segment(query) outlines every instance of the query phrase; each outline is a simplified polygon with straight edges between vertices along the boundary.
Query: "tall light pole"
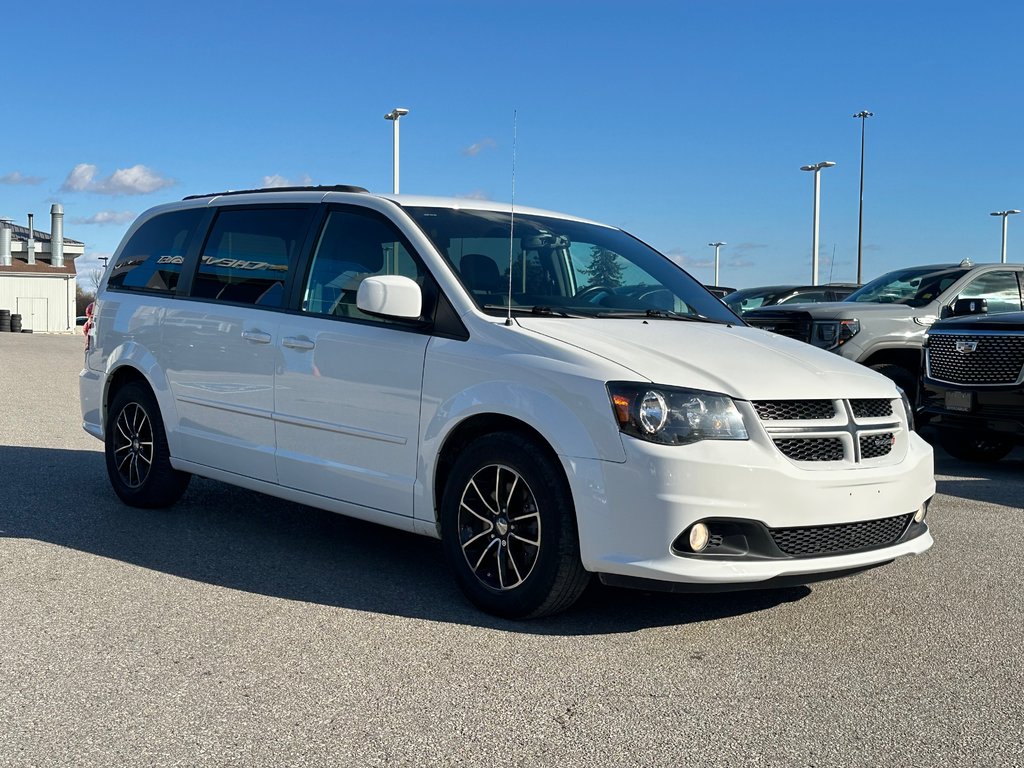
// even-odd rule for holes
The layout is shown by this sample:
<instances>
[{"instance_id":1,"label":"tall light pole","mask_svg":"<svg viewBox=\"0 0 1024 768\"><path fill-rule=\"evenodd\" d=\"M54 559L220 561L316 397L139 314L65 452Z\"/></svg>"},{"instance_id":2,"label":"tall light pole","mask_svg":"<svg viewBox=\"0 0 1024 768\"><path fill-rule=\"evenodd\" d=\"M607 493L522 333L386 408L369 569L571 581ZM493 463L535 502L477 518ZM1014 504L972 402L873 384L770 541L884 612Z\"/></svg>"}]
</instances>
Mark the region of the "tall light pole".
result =
<instances>
[{"instance_id":1,"label":"tall light pole","mask_svg":"<svg viewBox=\"0 0 1024 768\"><path fill-rule=\"evenodd\" d=\"M726 244L723 240L719 242L714 242L708 243L708 245L715 248L714 273L714 281L713 285L718 286L719 284L719 255L720 247Z\"/></svg>"},{"instance_id":2,"label":"tall light pole","mask_svg":"<svg viewBox=\"0 0 1024 768\"><path fill-rule=\"evenodd\" d=\"M399 194L399 121L401 117L408 114L409 110L405 108L394 108L391 112L387 113L384 118L393 122L393 190L394 194Z\"/></svg>"},{"instance_id":3,"label":"tall light pole","mask_svg":"<svg viewBox=\"0 0 1024 768\"><path fill-rule=\"evenodd\" d=\"M866 119L873 116L873 113L863 109L862 111L853 115L852 117L861 119L862 124L861 129L860 185L860 195L858 229L857 272L857 283L862 285L862 251L864 179L865 132Z\"/></svg>"},{"instance_id":4,"label":"tall light pole","mask_svg":"<svg viewBox=\"0 0 1024 768\"><path fill-rule=\"evenodd\" d=\"M989 215L1002 217L1002 234L1001 257L1001 263L1006 263L1007 259L1007 220L1009 215L1018 214L1022 211L1015 209L1009 209L1009 210L993 212Z\"/></svg>"},{"instance_id":5,"label":"tall light pole","mask_svg":"<svg viewBox=\"0 0 1024 768\"><path fill-rule=\"evenodd\" d=\"M812 285L818 285L819 247L819 211L820 189L820 171L824 168L834 167L837 163L830 161L824 161L811 165L801 166L801 171L810 171L814 172L813 197L813 219L812 242Z\"/></svg>"}]
</instances>

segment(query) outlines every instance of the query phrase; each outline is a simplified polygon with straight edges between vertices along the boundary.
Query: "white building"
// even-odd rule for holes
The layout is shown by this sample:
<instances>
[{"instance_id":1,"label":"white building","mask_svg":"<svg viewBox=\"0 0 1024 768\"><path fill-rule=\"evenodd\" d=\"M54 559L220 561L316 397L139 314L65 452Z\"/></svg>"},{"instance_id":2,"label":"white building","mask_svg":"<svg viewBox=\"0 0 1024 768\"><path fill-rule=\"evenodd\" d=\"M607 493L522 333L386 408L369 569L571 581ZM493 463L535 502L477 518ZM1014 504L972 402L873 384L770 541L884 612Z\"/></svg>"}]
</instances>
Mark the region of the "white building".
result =
<instances>
[{"instance_id":1,"label":"white building","mask_svg":"<svg viewBox=\"0 0 1024 768\"><path fill-rule=\"evenodd\" d=\"M36 231L33 224L33 215L29 214L27 227L16 225L9 220L0 221L0 309L9 309L11 313L21 315L23 328L38 332L70 332L75 329L76 311L76 274L74 259L84 253L84 243L63 237L63 209L59 203L51 206L51 233Z\"/></svg>"}]
</instances>

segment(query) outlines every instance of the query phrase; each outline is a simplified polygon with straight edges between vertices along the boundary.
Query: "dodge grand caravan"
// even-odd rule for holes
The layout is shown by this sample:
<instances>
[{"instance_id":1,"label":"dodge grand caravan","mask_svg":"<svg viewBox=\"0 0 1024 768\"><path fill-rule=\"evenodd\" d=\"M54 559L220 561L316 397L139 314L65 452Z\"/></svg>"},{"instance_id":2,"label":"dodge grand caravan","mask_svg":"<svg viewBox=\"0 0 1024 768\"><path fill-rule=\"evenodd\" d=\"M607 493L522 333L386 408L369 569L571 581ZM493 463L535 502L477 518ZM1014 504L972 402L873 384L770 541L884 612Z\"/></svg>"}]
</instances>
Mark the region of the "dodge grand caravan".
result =
<instances>
[{"instance_id":1,"label":"dodge grand caravan","mask_svg":"<svg viewBox=\"0 0 1024 768\"><path fill-rule=\"evenodd\" d=\"M107 267L94 305L80 387L84 429L103 441L112 489L128 506L169 507L197 475L440 539L453 575L468 598L483 610L510 617L541 616L570 606L595 573L607 584L682 591L730 590L806 583L860 571L931 547L925 513L935 489L931 448L916 435L906 398L889 379L837 355L748 326L672 261L622 230L571 216L483 201L376 195L357 187L319 187L196 196L149 210L131 226Z\"/></svg>"}]
</instances>

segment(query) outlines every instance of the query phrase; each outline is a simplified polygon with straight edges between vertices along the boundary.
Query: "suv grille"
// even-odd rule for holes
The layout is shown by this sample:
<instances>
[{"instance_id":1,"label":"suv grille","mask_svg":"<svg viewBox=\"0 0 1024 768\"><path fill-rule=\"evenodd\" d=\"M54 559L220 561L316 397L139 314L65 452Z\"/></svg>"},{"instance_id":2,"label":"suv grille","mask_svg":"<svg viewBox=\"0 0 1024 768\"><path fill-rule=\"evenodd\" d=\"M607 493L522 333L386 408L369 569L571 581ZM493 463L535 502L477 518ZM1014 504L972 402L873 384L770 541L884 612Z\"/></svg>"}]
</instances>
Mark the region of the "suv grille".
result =
<instances>
[{"instance_id":1,"label":"suv grille","mask_svg":"<svg viewBox=\"0 0 1024 768\"><path fill-rule=\"evenodd\" d=\"M783 553L793 557L809 557L885 547L895 543L907 530L912 514L905 514L899 516L877 520L817 527L770 529L770 534L774 542Z\"/></svg>"},{"instance_id":2,"label":"suv grille","mask_svg":"<svg viewBox=\"0 0 1024 768\"><path fill-rule=\"evenodd\" d=\"M964 384L1014 384L1020 379L1024 362L1024 335L954 334L946 335L941 333L930 335L927 350L928 372L931 378L946 382ZM957 351L957 344L977 344L973 351Z\"/></svg>"},{"instance_id":3,"label":"suv grille","mask_svg":"<svg viewBox=\"0 0 1024 768\"><path fill-rule=\"evenodd\" d=\"M809 313L787 311L776 314L768 312L758 316L749 316L744 318L748 325L777 333L784 336L805 342L810 343L812 334L813 322Z\"/></svg>"},{"instance_id":4,"label":"suv grille","mask_svg":"<svg viewBox=\"0 0 1024 768\"><path fill-rule=\"evenodd\" d=\"M830 419L835 416L834 402L830 400L793 400L789 401L754 401L753 405L760 419L765 420L797 420Z\"/></svg>"}]
</instances>

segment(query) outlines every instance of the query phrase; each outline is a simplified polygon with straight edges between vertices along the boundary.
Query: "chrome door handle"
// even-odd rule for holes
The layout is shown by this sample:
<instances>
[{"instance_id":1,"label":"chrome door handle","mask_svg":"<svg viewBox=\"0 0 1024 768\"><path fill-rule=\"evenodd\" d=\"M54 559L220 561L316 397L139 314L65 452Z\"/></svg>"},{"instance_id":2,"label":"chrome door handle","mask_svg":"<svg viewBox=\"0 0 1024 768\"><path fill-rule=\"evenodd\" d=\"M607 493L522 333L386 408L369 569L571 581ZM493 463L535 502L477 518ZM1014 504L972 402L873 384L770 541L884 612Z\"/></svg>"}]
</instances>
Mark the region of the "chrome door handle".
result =
<instances>
[{"instance_id":1,"label":"chrome door handle","mask_svg":"<svg viewBox=\"0 0 1024 768\"><path fill-rule=\"evenodd\" d=\"M271 334L256 330L245 330L241 332L241 337L247 341L262 344L269 344L272 340Z\"/></svg>"},{"instance_id":2,"label":"chrome door handle","mask_svg":"<svg viewBox=\"0 0 1024 768\"><path fill-rule=\"evenodd\" d=\"M303 351L313 350L315 346L315 342L305 337L285 337L282 342L283 346L288 348Z\"/></svg>"}]
</instances>

